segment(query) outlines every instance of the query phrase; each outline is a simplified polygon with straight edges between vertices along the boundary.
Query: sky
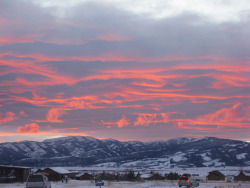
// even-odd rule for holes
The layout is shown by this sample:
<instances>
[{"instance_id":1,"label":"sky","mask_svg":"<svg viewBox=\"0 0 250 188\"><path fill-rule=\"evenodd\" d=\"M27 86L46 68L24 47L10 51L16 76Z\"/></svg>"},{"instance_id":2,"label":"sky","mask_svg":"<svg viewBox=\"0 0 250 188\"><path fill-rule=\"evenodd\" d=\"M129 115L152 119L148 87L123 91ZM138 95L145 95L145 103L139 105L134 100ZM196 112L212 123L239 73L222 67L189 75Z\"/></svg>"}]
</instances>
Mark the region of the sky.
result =
<instances>
[{"instance_id":1,"label":"sky","mask_svg":"<svg viewBox=\"0 0 250 188\"><path fill-rule=\"evenodd\" d=\"M45 139L67 136L89 136L101 139L111 138L123 141L134 140L147 141L166 140L178 137L197 137L212 136L222 138L250 141L250 5L249 0L139 0L41 0L0 0L0 142L8 142L28 140L41 141Z\"/></svg>"}]
</instances>

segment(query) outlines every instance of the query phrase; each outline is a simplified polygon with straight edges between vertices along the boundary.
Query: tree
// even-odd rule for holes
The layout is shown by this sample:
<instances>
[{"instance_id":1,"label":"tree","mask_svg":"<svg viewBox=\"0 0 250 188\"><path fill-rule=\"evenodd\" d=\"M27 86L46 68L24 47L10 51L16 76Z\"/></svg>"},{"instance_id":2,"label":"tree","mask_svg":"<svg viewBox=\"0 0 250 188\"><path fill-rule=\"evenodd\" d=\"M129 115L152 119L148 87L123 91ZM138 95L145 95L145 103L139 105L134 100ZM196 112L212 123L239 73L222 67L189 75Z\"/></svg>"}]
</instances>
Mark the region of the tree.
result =
<instances>
[{"instance_id":1,"label":"tree","mask_svg":"<svg viewBox=\"0 0 250 188\"><path fill-rule=\"evenodd\" d=\"M129 171L128 175L127 173L127 180L132 181L134 181L136 177L135 176L134 171L130 170L132 171Z\"/></svg>"},{"instance_id":2,"label":"tree","mask_svg":"<svg viewBox=\"0 0 250 188\"><path fill-rule=\"evenodd\" d=\"M177 173L170 172L170 173L166 175L166 179L171 180L175 180L179 179L179 174Z\"/></svg>"}]
</instances>

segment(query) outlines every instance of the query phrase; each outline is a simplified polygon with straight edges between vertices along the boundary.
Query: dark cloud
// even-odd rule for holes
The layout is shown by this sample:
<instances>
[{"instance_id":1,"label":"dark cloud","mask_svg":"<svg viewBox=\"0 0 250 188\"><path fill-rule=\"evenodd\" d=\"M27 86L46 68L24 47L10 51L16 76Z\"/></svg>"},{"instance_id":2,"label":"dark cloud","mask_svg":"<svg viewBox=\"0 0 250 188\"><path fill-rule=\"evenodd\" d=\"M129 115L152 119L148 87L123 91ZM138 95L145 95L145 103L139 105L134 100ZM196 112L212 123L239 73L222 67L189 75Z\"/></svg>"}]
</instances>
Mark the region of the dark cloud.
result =
<instances>
[{"instance_id":1,"label":"dark cloud","mask_svg":"<svg viewBox=\"0 0 250 188\"><path fill-rule=\"evenodd\" d=\"M197 14L186 13L173 17L161 19L154 19L146 17L140 17L129 12L117 9L108 5L93 3L85 3L71 9L66 12L65 17L58 17L52 16L51 10L43 9L29 3L20 2L16 4L3 1L2 3L6 10L0 15L8 20L20 21L25 21L25 25L13 25L14 28L8 27L2 27L10 37L23 37L30 36L31 43L12 44L1 46L0 49L3 52L10 52L22 54L28 54L32 53L50 56L60 56L64 57L77 56L88 56L92 57L103 56L107 54L137 58L139 57L148 58L163 58L167 56L182 56L186 57L209 56L219 56L233 58L247 58L250 50L248 43L243 42L249 38L249 21L245 21L240 23L212 23ZM3 32L1 36L6 36ZM13 31L18 33L11 33Z\"/></svg>"}]
</instances>

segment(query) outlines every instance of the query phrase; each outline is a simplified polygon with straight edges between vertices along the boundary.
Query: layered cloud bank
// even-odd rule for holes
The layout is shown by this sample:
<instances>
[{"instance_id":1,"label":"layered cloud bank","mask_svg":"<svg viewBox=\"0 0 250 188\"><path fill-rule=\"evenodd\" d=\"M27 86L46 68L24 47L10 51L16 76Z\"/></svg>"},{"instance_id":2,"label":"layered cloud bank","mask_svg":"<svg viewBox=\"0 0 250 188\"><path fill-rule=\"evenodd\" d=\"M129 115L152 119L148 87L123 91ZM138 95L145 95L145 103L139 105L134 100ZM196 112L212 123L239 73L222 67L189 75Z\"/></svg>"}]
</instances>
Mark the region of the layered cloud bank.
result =
<instances>
[{"instance_id":1,"label":"layered cloud bank","mask_svg":"<svg viewBox=\"0 0 250 188\"><path fill-rule=\"evenodd\" d=\"M55 1L45 1L41 2L34 0L11 1L3 0L0 4L0 142L26 139L41 140L45 138L67 135L88 135L100 138L114 138L122 140L151 140L168 139L181 136L216 136L235 139L249 140L250 124L249 94L250 78L250 59L249 55L250 47L250 7L243 0L233 9L236 1L211 1L210 5L199 1L194 9L178 0L167 5L160 1L151 6L147 1L132 5L130 1L126 1L122 4L115 1L71 1L71 3ZM221 11L220 18L213 8ZM230 16L229 11L234 11L234 17Z\"/></svg>"}]
</instances>

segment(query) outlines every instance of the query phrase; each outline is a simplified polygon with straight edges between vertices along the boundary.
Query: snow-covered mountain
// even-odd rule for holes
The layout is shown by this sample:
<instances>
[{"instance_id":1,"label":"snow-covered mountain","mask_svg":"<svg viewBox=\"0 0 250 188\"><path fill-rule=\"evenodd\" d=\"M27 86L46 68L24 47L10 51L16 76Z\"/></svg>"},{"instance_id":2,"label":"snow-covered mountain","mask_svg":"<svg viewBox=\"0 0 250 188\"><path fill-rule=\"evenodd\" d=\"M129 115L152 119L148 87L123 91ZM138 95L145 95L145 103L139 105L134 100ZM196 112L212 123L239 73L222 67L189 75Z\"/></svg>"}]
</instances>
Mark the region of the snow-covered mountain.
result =
<instances>
[{"instance_id":1,"label":"snow-covered mountain","mask_svg":"<svg viewBox=\"0 0 250 188\"><path fill-rule=\"evenodd\" d=\"M177 138L166 141L148 142L133 141L125 142L118 141L113 139L101 140L91 137L70 136L46 140L42 142L27 141L7 143L0 143L0 164L12 165L40 166L76 166L80 165L84 166L95 165L106 163L107 164L142 167L156 165L164 167L171 167L175 166L190 167L213 166L250 166L250 143L226 139L221 139L213 137L205 137L197 139L188 137Z\"/></svg>"}]
</instances>

